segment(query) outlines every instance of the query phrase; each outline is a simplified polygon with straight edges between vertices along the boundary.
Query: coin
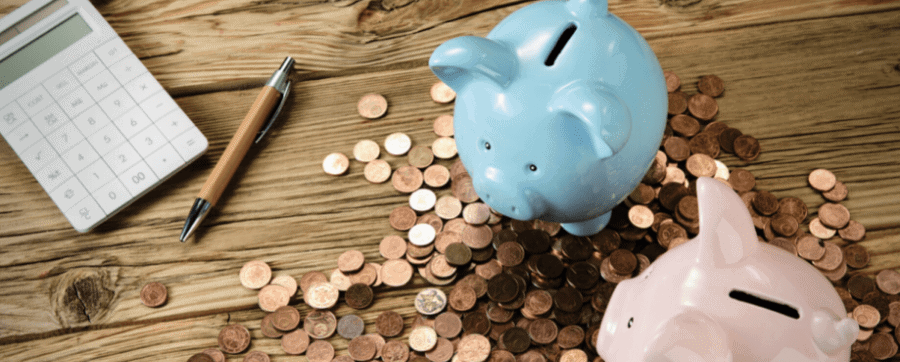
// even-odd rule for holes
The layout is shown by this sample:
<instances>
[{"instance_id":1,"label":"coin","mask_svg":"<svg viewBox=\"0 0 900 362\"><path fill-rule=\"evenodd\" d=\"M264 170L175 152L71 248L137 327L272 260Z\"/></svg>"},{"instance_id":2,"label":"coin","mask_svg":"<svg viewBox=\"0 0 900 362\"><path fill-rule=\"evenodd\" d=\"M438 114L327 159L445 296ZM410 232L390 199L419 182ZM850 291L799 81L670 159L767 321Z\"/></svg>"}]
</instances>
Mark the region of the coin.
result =
<instances>
[{"instance_id":1,"label":"coin","mask_svg":"<svg viewBox=\"0 0 900 362\"><path fill-rule=\"evenodd\" d=\"M887 294L892 295L897 295L900 291L900 273L892 269L884 269L877 273L875 279L878 289Z\"/></svg>"},{"instance_id":2,"label":"coin","mask_svg":"<svg viewBox=\"0 0 900 362\"><path fill-rule=\"evenodd\" d=\"M366 139L368 140L361 140L354 146L353 151L354 158L358 161L363 162L369 162L374 160L378 158L380 154L380 147L375 141Z\"/></svg>"},{"instance_id":3,"label":"coin","mask_svg":"<svg viewBox=\"0 0 900 362\"><path fill-rule=\"evenodd\" d=\"M460 235L463 242L473 249L481 249L490 245L493 235L493 233L490 227L486 225L467 225Z\"/></svg>"},{"instance_id":4,"label":"coin","mask_svg":"<svg viewBox=\"0 0 900 362\"><path fill-rule=\"evenodd\" d=\"M286 288L276 285L271 285L271 284L263 287L258 294L258 304L261 309L268 312L273 312L280 307L288 305L291 296Z\"/></svg>"},{"instance_id":5,"label":"coin","mask_svg":"<svg viewBox=\"0 0 900 362\"><path fill-rule=\"evenodd\" d=\"M330 276L329 283L336 287L340 291L346 291L352 283L349 276L343 273L337 268L334 268Z\"/></svg>"},{"instance_id":6,"label":"coin","mask_svg":"<svg viewBox=\"0 0 900 362\"><path fill-rule=\"evenodd\" d=\"M449 159L455 157L457 154L457 147L456 143L454 139L450 137L438 137L433 143L431 148L435 157L442 159Z\"/></svg>"},{"instance_id":7,"label":"coin","mask_svg":"<svg viewBox=\"0 0 900 362\"><path fill-rule=\"evenodd\" d=\"M522 263L525 257L525 251L521 244L514 241L508 241L501 244L497 248L497 259L499 263L506 267L513 267Z\"/></svg>"},{"instance_id":8,"label":"coin","mask_svg":"<svg viewBox=\"0 0 900 362\"><path fill-rule=\"evenodd\" d=\"M836 182L836 178L834 174L830 171L825 169L815 169L809 174L808 179L810 186L817 190L822 192L826 192L830 190L835 186Z\"/></svg>"},{"instance_id":9,"label":"coin","mask_svg":"<svg viewBox=\"0 0 900 362\"><path fill-rule=\"evenodd\" d=\"M355 283L348 288L345 294L345 300L348 306L358 310L367 308L372 302L374 298L374 293L369 285L361 283Z\"/></svg>"},{"instance_id":10,"label":"coin","mask_svg":"<svg viewBox=\"0 0 900 362\"><path fill-rule=\"evenodd\" d=\"M381 117L387 112L387 100L382 95L376 94L366 94L358 101L357 108L358 112L362 117L370 119L376 119Z\"/></svg>"},{"instance_id":11,"label":"coin","mask_svg":"<svg viewBox=\"0 0 900 362\"><path fill-rule=\"evenodd\" d=\"M687 110L688 105L687 100L687 96L683 93L679 91L668 93L667 113L670 115L675 115L683 113Z\"/></svg>"},{"instance_id":12,"label":"coin","mask_svg":"<svg viewBox=\"0 0 900 362\"><path fill-rule=\"evenodd\" d=\"M163 284L156 282L152 282L143 286L140 292L140 297L141 301L145 306L152 307L158 307L164 304L167 299L167 288Z\"/></svg>"},{"instance_id":13,"label":"coin","mask_svg":"<svg viewBox=\"0 0 900 362\"><path fill-rule=\"evenodd\" d=\"M272 324L277 329L285 332L293 330L300 324L300 313L296 308L289 306L282 306L275 310L276 311L272 314Z\"/></svg>"},{"instance_id":14,"label":"coin","mask_svg":"<svg viewBox=\"0 0 900 362\"><path fill-rule=\"evenodd\" d=\"M416 310L421 314L429 316L437 314L444 310L447 304L447 298L443 291L433 288L427 288L420 291L415 298L414 303Z\"/></svg>"},{"instance_id":15,"label":"coin","mask_svg":"<svg viewBox=\"0 0 900 362\"><path fill-rule=\"evenodd\" d=\"M689 157L686 162L686 168L694 177L711 177L715 176L716 170L716 165L713 158L705 154L700 153L698 154L694 154Z\"/></svg>"},{"instance_id":16,"label":"coin","mask_svg":"<svg viewBox=\"0 0 900 362\"><path fill-rule=\"evenodd\" d=\"M487 337L479 334L470 334L465 336L458 342L457 349L457 357L460 362L482 362L486 360L490 354L491 350L490 342Z\"/></svg>"},{"instance_id":17,"label":"coin","mask_svg":"<svg viewBox=\"0 0 900 362\"><path fill-rule=\"evenodd\" d=\"M409 201L410 206L413 210L423 212L430 210L435 206L436 202L436 195L432 190L423 188L413 192L410 196Z\"/></svg>"},{"instance_id":18,"label":"coin","mask_svg":"<svg viewBox=\"0 0 900 362\"><path fill-rule=\"evenodd\" d=\"M407 243L401 236L391 235L383 238L379 245L379 252L386 260L403 258L406 253L407 247Z\"/></svg>"},{"instance_id":19,"label":"coin","mask_svg":"<svg viewBox=\"0 0 900 362\"><path fill-rule=\"evenodd\" d=\"M416 224L428 224L432 226L438 234L443 228L443 220L433 212L429 212L422 215L417 218Z\"/></svg>"},{"instance_id":20,"label":"coin","mask_svg":"<svg viewBox=\"0 0 900 362\"><path fill-rule=\"evenodd\" d=\"M687 140L683 138L679 137L670 137L663 142L663 147L667 156L674 161L683 161L687 159L690 155L690 148Z\"/></svg>"},{"instance_id":21,"label":"coin","mask_svg":"<svg viewBox=\"0 0 900 362\"><path fill-rule=\"evenodd\" d=\"M691 114L699 120L708 121L715 117L719 110L717 102L711 97L705 94L700 93L692 96L687 100L687 107Z\"/></svg>"},{"instance_id":22,"label":"coin","mask_svg":"<svg viewBox=\"0 0 900 362\"><path fill-rule=\"evenodd\" d=\"M426 356L429 361L434 362L446 362L451 360L454 354L454 344L449 340L445 338L437 338L436 344L432 350L426 352Z\"/></svg>"},{"instance_id":23,"label":"coin","mask_svg":"<svg viewBox=\"0 0 900 362\"><path fill-rule=\"evenodd\" d=\"M668 93L674 92L680 88L681 84L680 78L673 72L669 71L663 71L667 90Z\"/></svg>"},{"instance_id":24,"label":"coin","mask_svg":"<svg viewBox=\"0 0 900 362\"><path fill-rule=\"evenodd\" d=\"M417 168L413 166L404 166L395 170L391 178L393 187L398 191L404 193L411 193L419 189L424 181L424 177L421 171Z\"/></svg>"},{"instance_id":25,"label":"coin","mask_svg":"<svg viewBox=\"0 0 900 362\"><path fill-rule=\"evenodd\" d=\"M507 350L513 353L524 353L531 345L532 340L528 333L525 329L518 327L513 327L501 333L499 337L498 344L502 345Z\"/></svg>"},{"instance_id":26,"label":"coin","mask_svg":"<svg viewBox=\"0 0 900 362\"><path fill-rule=\"evenodd\" d=\"M337 261L338 269L345 273L351 273L356 272L362 269L365 264L365 258L361 251L355 250L347 250L339 256Z\"/></svg>"},{"instance_id":27,"label":"coin","mask_svg":"<svg viewBox=\"0 0 900 362\"><path fill-rule=\"evenodd\" d=\"M822 223L818 217L811 220L808 226L810 233L814 236L821 239L825 240L829 239L835 235L836 230L829 228L822 224Z\"/></svg>"},{"instance_id":28,"label":"coin","mask_svg":"<svg viewBox=\"0 0 900 362\"><path fill-rule=\"evenodd\" d=\"M287 275L279 275L271 280L270 284L278 285L283 287L288 290L290 296L294 296L298 289L298 285L296 280L294 277Z\"/></svg>"},{"instance_id":29,"label":"coin","mask_svg":"<svg viewBox=\"0 0 900 362\"><path fill-rule=\"evenodd\" d=\"M570 349L563 351L559 359L559 362L588 362L587 354L583 350L579 349Z\"/></svg>"},{"instance_id":30,"label":"coin","mask_svg":"<svg viewBox=\"0 0 900 362\"><path fill-rule=\"evenodd\" d=\"M408 161L409 165L422 169L423 169L431 165L434 159L434 155L429 147L425 146L414 146L409 150L408 157Z\"/></svg>"},{"instance_id":31,"label":"coin","mask_svg":"<svg viewBox=\"0 0 900 362\"><path fill-rule=\"evenodd\" d=\"M334 306L338 299L340 290L332 284L327 282L319 282L311 285L307 293L304 294L304 301L311 307L317 309L328 309Z\"/></svg>"},{"instance_id":32,"label":"coin","mask_svg":"<svg viewBox=\"0 0 900 362\"><path fill-rule=\"evenodd\" d=\"M227 326L221 330L217 338L219 349L226 353L233 354L241 353L249 347L250 339L250 334L246 327L239 324L233 324Z\"/></svg>"},{"instance_id":33,"label":"coin","mask_svg":"<svg viewBox=\"0 0 900 362\"><path fill-rule=\"evenodd\" d=\"M214 362L214 359L210 356L204 353L199 353L192 356L188 359L188 362Z\"/></svg>"},{"instance_id":34,"label":"coin","mask_svg":"<svg viewBox=\"0 0 900 362\"><path fill-rule=\"evenodd\" d=\"M463 208L462 204L459 199L453 196L449 195L443 196L435 202L435 213L440 217L447 220L452 219L460 215Z\"/></svg>"},{"instance_id":35,"label":"coin","mask_svg":"<svg viewBox=\"0 0 900 362\"><path fill-rule=\"evenodd\" d=\"M334 357L335 352L333 346L329 342L322 340L316 340L311 343L308 347L306 353L307 359L311 362L330 362Z\"/></svg>"},{"instance_id":36,"label":"coin","mask_svg":"<svg viewBox=\"0 0 900 362\"><path fill-rule=\"evenodd\" d=\"M340 318L337 323L337 333L342 337L349 340L362 335L365 327L364 322L361 318L355 315L349 314Z\"/></svg>"},{"instance_id":37,"label":"coin","mask_svg":"<svg viewBox=\"0 0 900 362\"><path fill-rule=\"evenodd\" d=\"M728 182L731 184L735 191L742 192L747 192L751 190L755 187L755 178L753 174L743 169L736 169L731 172Z\"/></svg>"},{"instance_id":38,"label":"coin","mask_svg":"<svg viewBox=\"0 0 900 362\"><path fill-rule=\"evenodd\" d=\"M383 362L406 362L409 357L409 347L405 344L401 342L397 341L389 341L391 342L384 343L380 353L382 358Z\"/></svg>"},{"instance_id":39,"label":"coin","mask_svg":"<svg viewBox=\"0 0 900 362\"><path fill-rule=\"evenodd\" d=\"M462 330L462 323L460 317L456 314L452 312L444 312L437 316L434 321L434 329L439 336L446 338L455 338Z\"/></svg>"},{"instance_id":40,"label":"coin","mask_svg":"<svg viewBox=\"0 0 900 362\"><path fill-rule=\"evenodd\" d=\"M259 351L251 351L244 357L243 362L270 362L270 357L266 353Z\"/></svg>"},{"instance_id":41,"label":"coin","mask_svg":"<svg viewBox=\"0 0 900 362\"><path fill-rule=\"evenodd\" d=\"M837 245L831 242L824 241L825 253L821 259L812 261L812 264L820 269L828 271L837 269L843 260L843 252Z\"/></svg>"},{"instance_id":42,"label":"coin","mask_svg":"<svg viewBox=\"0 0 900 362\"><path fill-rule=\"evenodd\" d=\"M379 335L389 338L391 337L395 337L401 334L404 323L402 317L397 312L391 311L384 311L376 318L376 330Z\"/></svg>"},{"instance_id":43,"label":"coin","mask_svg":"<svg viewBox=\"0 0 900 362\"><path fill-rule=\"evenodd\" d=\"M418 246L423 246L431 244L434 241L436 234L434 227L428 224L417 224L410 229L408 234L408 238L411 243Z\"/></svg>"},{"instance_id":44,"label":"coin","mask_svg":"<svg viewBox=\"0 0 900 362\"><path fill-rule=\"evenodd\" d=\"M430 91L431 97L434 102L447 104L451 102L455 99L456 95L455 91L444 83L442 82L437 82L431 87Z\"/></svg>"},{"instance_id":45,"label":"coin","mask_svg":"<svg viewBox=\"0 0 900 362\"><path fill-rule=\"evenodd\" d=\"M245 263L241 270L239 276L241 283L244 287L251 289L259 289L266 285L270 282L272 275L270 267L265 262L255 260Z\"/></svg>"},{"instance_id":46,"label":"coin","mask_svg":"<svg viewBox=\"0 0 900 362\"><path fill-rule=\"evenodd\" d=\"M822 193L822 196L826 199L832 202L839 202L844 200L848 195L848 189L846 185L840 181L836 181L834 187L830 190Z\"/></svg>"},{"instance_id":47,"label":"coin","mask_svg":"<svg viewBox=\"0 0 900 362\"><path fill-rule=\"evenodd\" d=\"M411 349L420 352L425 352L434 348L437 343L437 334L433 328L426 326L420 326L413 329L408 338L408 342Z\"/></svg>"},{"instance_id":48,"label":"coin","mask_svg":"<svg viewBox=\"0 0 900 362\"><path fill-rule=\"evenodd\" d=\"M723 93L724 89L724 83L721 78L715 75L707 75L700 78L697 85L698 89L701 93L705 94L711 97L718 97Z\"/></svg>"},{"instance_id":49,"label":"coin","mask_svg":"<svg viewBox=\"0 0 900 362\"><path fill-rule=\"evenodd\" d=\"M844 227L849 223L850 217L849 211L843 205L835 203L825 203L818 208L818 218L823 225L832 229L840 229Z\"/></svg>"},{"instance_id":50,"label":"coin","mask_svg":"<svg viewBox=\"0 0 900 362\"><path fill-rule=\"evenodd\" d=\"M310 340L306 330L298 329L284 335L281 339L281 345L286 354L295 355L303 354L307 349L310 343Z\"/></svg>"},{"instance_id":51,"label":"coin","mask_svg":"<svg viewBox=\"0 0 900 362\"><path fill-rule=\"evenodd\" d=\"M865 328L870 329L874 328L880 322L881 318L879 311L875 308L869 305L863 304L856 307L852 312L852 318L856 320L861 328Z\"/></svg>"},{"instance_id":52,"label":"coin","mask_svg":"<svg viewBox=\"0 0 900 362\"><path fill-rule=\"evenodd\" d=\"M382 266L381 275L383 283L388 286L399 287L407 284L412 277L413 273L413 267L405 260L397 259L386 261Z\"/></svg>"},{"instance_id":53,"label":"coin","mask_svg":"<svg viewBox=\"0 0 900 362\"><path fill-rule=\"evenodd\" d=\"M328 282L328 277L324 273L317 271L310 271L301 276L301 278L299 282L299 286L303 294L307 294L310 286L317 283L322 282Z\"/></svg>"},{"instance_id":54,"label":"coin","mask_svg":"<svg viewBox=\"0 0 900 362\"><path fill-rule=\"evenodd\" d=\"M448 296L448 303L450 307L457 311L467 311L474 307L477 300L476 292L470 286L463 284L457 284L451 291Z\"/></svg>"},{"instance_id":55,"label":"coin","mask_svg":"<svg viewBox=\"0 0 900 362\"><path fill-rule=\"evenodd\" d=\"M843 248L844 258L849 266L856 269L861 269L868 265L870 260L870 256L868 252L865 248L858 244L851 244Z\"/></svg>"},{"instance_id":56,"label":"coin","mask_svg":"<svg viewBox=\"0 0 900 362\"><path fill-rule=\"evenodd\" d=\"M450 137L454 135L453 116L451 115L441 115L436 118L433 125L433 129L435 134L439 136L446 137Z\"/></svg>"},{"instance_id":57,"label":"coin","mask_svg":"<svg viewBox=\"0 0 900 362\"><path fill-rule=\"evenodd\" d=\"M463 209L462 214L465 221L470 224L477 225L485 224L488 220L491 213L489 206L483 203L479 202L467 204Z\"/></svg>"},{"instance_id":58,"label":"coin","mask_svg":"<svg viewBox=\"0 0 900 362\"><path fill-rule=\"evenodd\" d=\"M337 326L337 320L335 316L331 311L325 310L313 310L308 313L303 324L303 328L311 338L320 339L326 339L330 337L335 333Z\"/></svg>"},{"instance_id":59,"label":"coin","mask_svg":"<svg viewBox=\"0 0 900 362\"><path fill-rule=\"evenodd\" d=\"M429 186L437 188L445 186L449 182L450 178L449 170L445 166L436 164L427 167L423 173L424 183Z\"/></svg>"},{"instance_id":60,"label":"coin","mask_svg":"<svg viewBox=\"0 0 900 362\"><path fill-rule=\"evenodd\" d=\"M377 351L375 343L372 339L364 336L359 336L352 339L348 344L348 352L351 358L356 361L367 361L373 359Z\"/></svg>"},{"instance_id":61,"label":"coin","mask_svg":"<svg viewBox=\"0 0 900 362\"><path fill-rule=\"evenodd\" d=\"M629 209L628 213L628 217L632 225L642 229L646 229L650 227L654 221L654 217L653 213L650 208L644 205L634 205Z\"/></svg>"},{"instance_id":62,"label":"coin","mask_svg":"<svg viewBox=\"0 0 900 362\"><path fill-rule=\"evenodd\" d=\"M384 143L384 147L387 152L392 155L396 156L400 156L406 154L410 150L411 146L411 140L409 136L401 132L396 132L398 133L393 133L387 136Z\"/></svg>"},{"instance_id":63,"label":"coin","mask_svg":"<svg viewBox=\"0 0 900 362\"><path fill-rule=\"evenodd\" d=\"M735 139L734 143L735 153L738 157L745 161L752 161L758 158L761 151L761 147L757 139L749 135L741 135Z\"/></svg>"},{"instance_id":64,"label":"coin","mask_svg":"<svg viewBox=\"0 0 900 362\"><path fill-rule=\"evenodd\" d=\"M578 347L583 341L585 337L585 333L583 329L579 326L575 325L570 325L563 328L558 332L557 341L560 347L564 349L569 349Z\"/></svg>"},{"instance_id":65,"label":"coin","mask_svg":"<svg viewBox=\"0 0 900 362\"><path fill-rule=\"evenodd\" d=\"M887 333L874 333L868 340L868 352L877 360L885 360L894 356L895 356L898 351L898 346L895 341L894 337Z\"/></svg>"},{"instance_id":66,"label":"coin","mask_svg":"<svg viewBox=\"0 0 900 362\"><path fill-rule=\"evenodd\" d=\"M852 242L857 242L862 241L865 237L865 227L861 224L853 220L850 220L847 225L843 228L837 231L841 238L847 241Z\"/></svg>"},{"instance_id":67,"label":"coin","mask_svg":"<svg viewBox=\"0 0 900 362\"><path fill-rule=\"evenodd\" d=\"M433 276L440 278L449 278L455 275L457 271L456 267L448 263L446 256L441 254L432 255L432 259L428 262L428 266Z\"/></svg>"},{"instance_id":68,"label":"coin","mask_svg":"<svg viewBox=\"0 0 900 362\"><path fill-rule=\"evenodd\" d=\"M339 175L344 174L348 170L349 166L349 160L345 154L339 152L335 152L327 155L323 161L322 165L323 169L327 174L332 175Z\"/></svg>"},{"instance_id":69,"label":"coin","mask_svg":"<svg viewBox=\"0 0 900 362\"><path fill-rule=\"evenodd\" d=\"M383 160L372 160L365 165L363 172L366 180L372 183L378 184L386 182L391 176L392 172L390 164Z\"/></svg>"},{"instance_id":70,"label":"coin","mask_svg":"<svg viewBox=\"0 0 900 362\"><path fill-rule=\"evenodd\" d=\"M825 247L822 241L814 236L810 235L804 235L797 240L797 247L798 255L803 258L811 261L820 259L825 253Z\"/></svg>"}]
</instances>

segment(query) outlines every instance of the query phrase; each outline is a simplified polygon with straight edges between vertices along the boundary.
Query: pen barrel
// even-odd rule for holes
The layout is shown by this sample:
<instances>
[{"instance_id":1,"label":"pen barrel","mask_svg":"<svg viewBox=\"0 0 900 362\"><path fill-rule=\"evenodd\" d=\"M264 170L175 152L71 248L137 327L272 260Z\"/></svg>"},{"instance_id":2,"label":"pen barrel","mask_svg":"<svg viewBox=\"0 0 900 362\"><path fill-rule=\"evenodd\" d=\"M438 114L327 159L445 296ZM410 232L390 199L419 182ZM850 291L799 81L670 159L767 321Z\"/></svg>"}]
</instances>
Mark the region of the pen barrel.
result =
<instances>
[{"instance_id":1,"label":"pen barrel","mask_svg":"<svg viewBox=\"0 0 900 362\"><path fill-rule=\"evenodd\" d=\"M198 197L207 200L211 205L215 205L236 171L270 113L274 109L282 94L271 86L264 86L262 91L254 102L245 118L241 123L206 182L200 191Z\"/></svg>"}]
</instances>

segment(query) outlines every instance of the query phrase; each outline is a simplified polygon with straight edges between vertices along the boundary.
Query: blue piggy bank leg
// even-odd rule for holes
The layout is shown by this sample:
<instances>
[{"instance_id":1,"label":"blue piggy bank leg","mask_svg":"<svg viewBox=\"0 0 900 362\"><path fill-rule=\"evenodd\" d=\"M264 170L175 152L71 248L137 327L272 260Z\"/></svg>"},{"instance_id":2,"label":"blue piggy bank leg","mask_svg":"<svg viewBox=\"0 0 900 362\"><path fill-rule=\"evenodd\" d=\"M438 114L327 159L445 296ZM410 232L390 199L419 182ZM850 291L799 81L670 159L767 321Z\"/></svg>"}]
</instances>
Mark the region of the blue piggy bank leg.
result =
<instances>
[{"instance_id":1,"label":"blue piggy bank leg","mask_svg":"<svg viewBox=\"0 0 900 362\"><path fill-rule=\"evenodd\" d=\"M584 221L572 223L562 223L561 226L569 233L576 236L590 236L597 233L607 225L611 217L611 211L596 218Z\"/></svg>"}]
</instances>

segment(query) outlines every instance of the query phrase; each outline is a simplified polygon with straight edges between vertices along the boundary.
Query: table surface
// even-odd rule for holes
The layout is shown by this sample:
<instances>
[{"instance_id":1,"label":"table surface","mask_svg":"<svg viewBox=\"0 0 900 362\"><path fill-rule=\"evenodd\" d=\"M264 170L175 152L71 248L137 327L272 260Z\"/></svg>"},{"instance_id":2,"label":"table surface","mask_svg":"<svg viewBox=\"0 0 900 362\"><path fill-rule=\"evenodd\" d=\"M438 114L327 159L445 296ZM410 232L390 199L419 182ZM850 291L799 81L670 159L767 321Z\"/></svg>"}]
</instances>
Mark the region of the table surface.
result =
<instances>
[{"instance_id":1,"label":"table surface","mask_svg":"<svg viewBox=\"0 0 900 362\"><path fill-rule=\"evenodd\" d=\"M428 90L437 80L426 66L431 52L442 42L461 35L485 35L502 18L533 1L503 0L299 0L273 1L211 0L97 0L94 4L210 141L208 153L89 234L78 234L69 224L8 145L0 144L0 360L182 361L205 348L214 347L219 329L230 323L241 323L251 330L254 348L268 353L276 360L307 360L284 355L278 341L261 337L256 293L239 285L238 271L245 262L255 259L267 261L276 273L299 277L307 271L332 271L339 253L352 248L361 250L369 260L381 262L376 245L386 235L397 234L386 221L390 211L408 200L388 184L371 185L362 176L363 163L353 161L348 174L337 178L323 173L321 161L330 152L350 153L355 142L367 138L381 143L389 133L406 132L416 145L432 144L432 120L454 108L431 101ZM900 2L876 0L639 0L611 2L610 10L637 29L649 42L664 69L678 73L686 93L694 93L699 76L716 73L727 83L717 119L758 138L764 153L749 164L729 155L720 157L728 166L746 168L756 174L759 189L803 199L810 207L810 220L824 199L807 185L806 176L815 168L831 169L850 189L850 197L843 203L868 232L862 244L872 253L869 267L851 272L871 275L884 268L900 268L900 21ZM297 60L295 82L284 116L263 145L252 149L217 207L207 218L194 241L182 244L177 239L189 207L265 80L288 54ZM378 288L374 306L359 313L373 331L375 317L384 310L396 309L412 323L412 297L426 283L417 277L407 288ZM385 118L367 121L356 113L356 101L370 91L384 95L391 106ZM152 280L168 286L169 302L155 310L140 304L139 288ZM4 0L0 14L7 14L27 0ZM395 168L407 162L405 157L381 156ZM338 337L331 340L341 355L347 343ZM334 310L339 316L354 312L344 305Z\"/></svg>"}]
</instances>

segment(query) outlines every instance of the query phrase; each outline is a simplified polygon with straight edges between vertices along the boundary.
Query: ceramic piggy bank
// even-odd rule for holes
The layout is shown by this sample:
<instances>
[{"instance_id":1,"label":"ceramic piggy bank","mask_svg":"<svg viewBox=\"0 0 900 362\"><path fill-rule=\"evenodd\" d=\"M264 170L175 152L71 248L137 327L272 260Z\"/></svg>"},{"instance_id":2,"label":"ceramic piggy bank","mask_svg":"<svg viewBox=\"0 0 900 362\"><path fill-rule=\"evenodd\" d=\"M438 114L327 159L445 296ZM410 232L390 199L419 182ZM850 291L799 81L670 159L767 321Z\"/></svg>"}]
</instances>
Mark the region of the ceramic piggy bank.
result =
<instances>
[{"instance_id":1,"label":"ceramic piggy bank","mask_svg":"<svg viewBox=\"0 0 900 362\"><path fill-rule=\"evenodd\" d=\"M667 96L663 74L656 57L643 38L630 26L608 11L606 0L551 1L536 2L513 13L496 26L486 37L465 36L449 40L434 51L429 62L432 71L445 83L457 92L454 115L455 137L459 155L471 177L475 190L484 202L500 213L519 220L539 219L561 222L565 230L576 235L592 235L607 224L612 209L634 189L647 171L660 143L666 120Z\"/></svg>"},{"instance_id":2,"label":"ceramic piggy bank","mask_svg":"<svg viewBox=\"0 0 900 362\"><path fill-rule=\"evenodd\" d=\"M697 237L663 254L637 277L620 283L614 291L604 315L596 345L599 354L607 362L636 361L776 361L793 362L816 361L849 361L850 346L860 332L857 323L847 316L845 308L831 283L811 265L777 247L758 241L750 216L740 198L728 187L713 178L698 179L697 187L700 210L700 232Z\"/></svg>"}]
</instances>

